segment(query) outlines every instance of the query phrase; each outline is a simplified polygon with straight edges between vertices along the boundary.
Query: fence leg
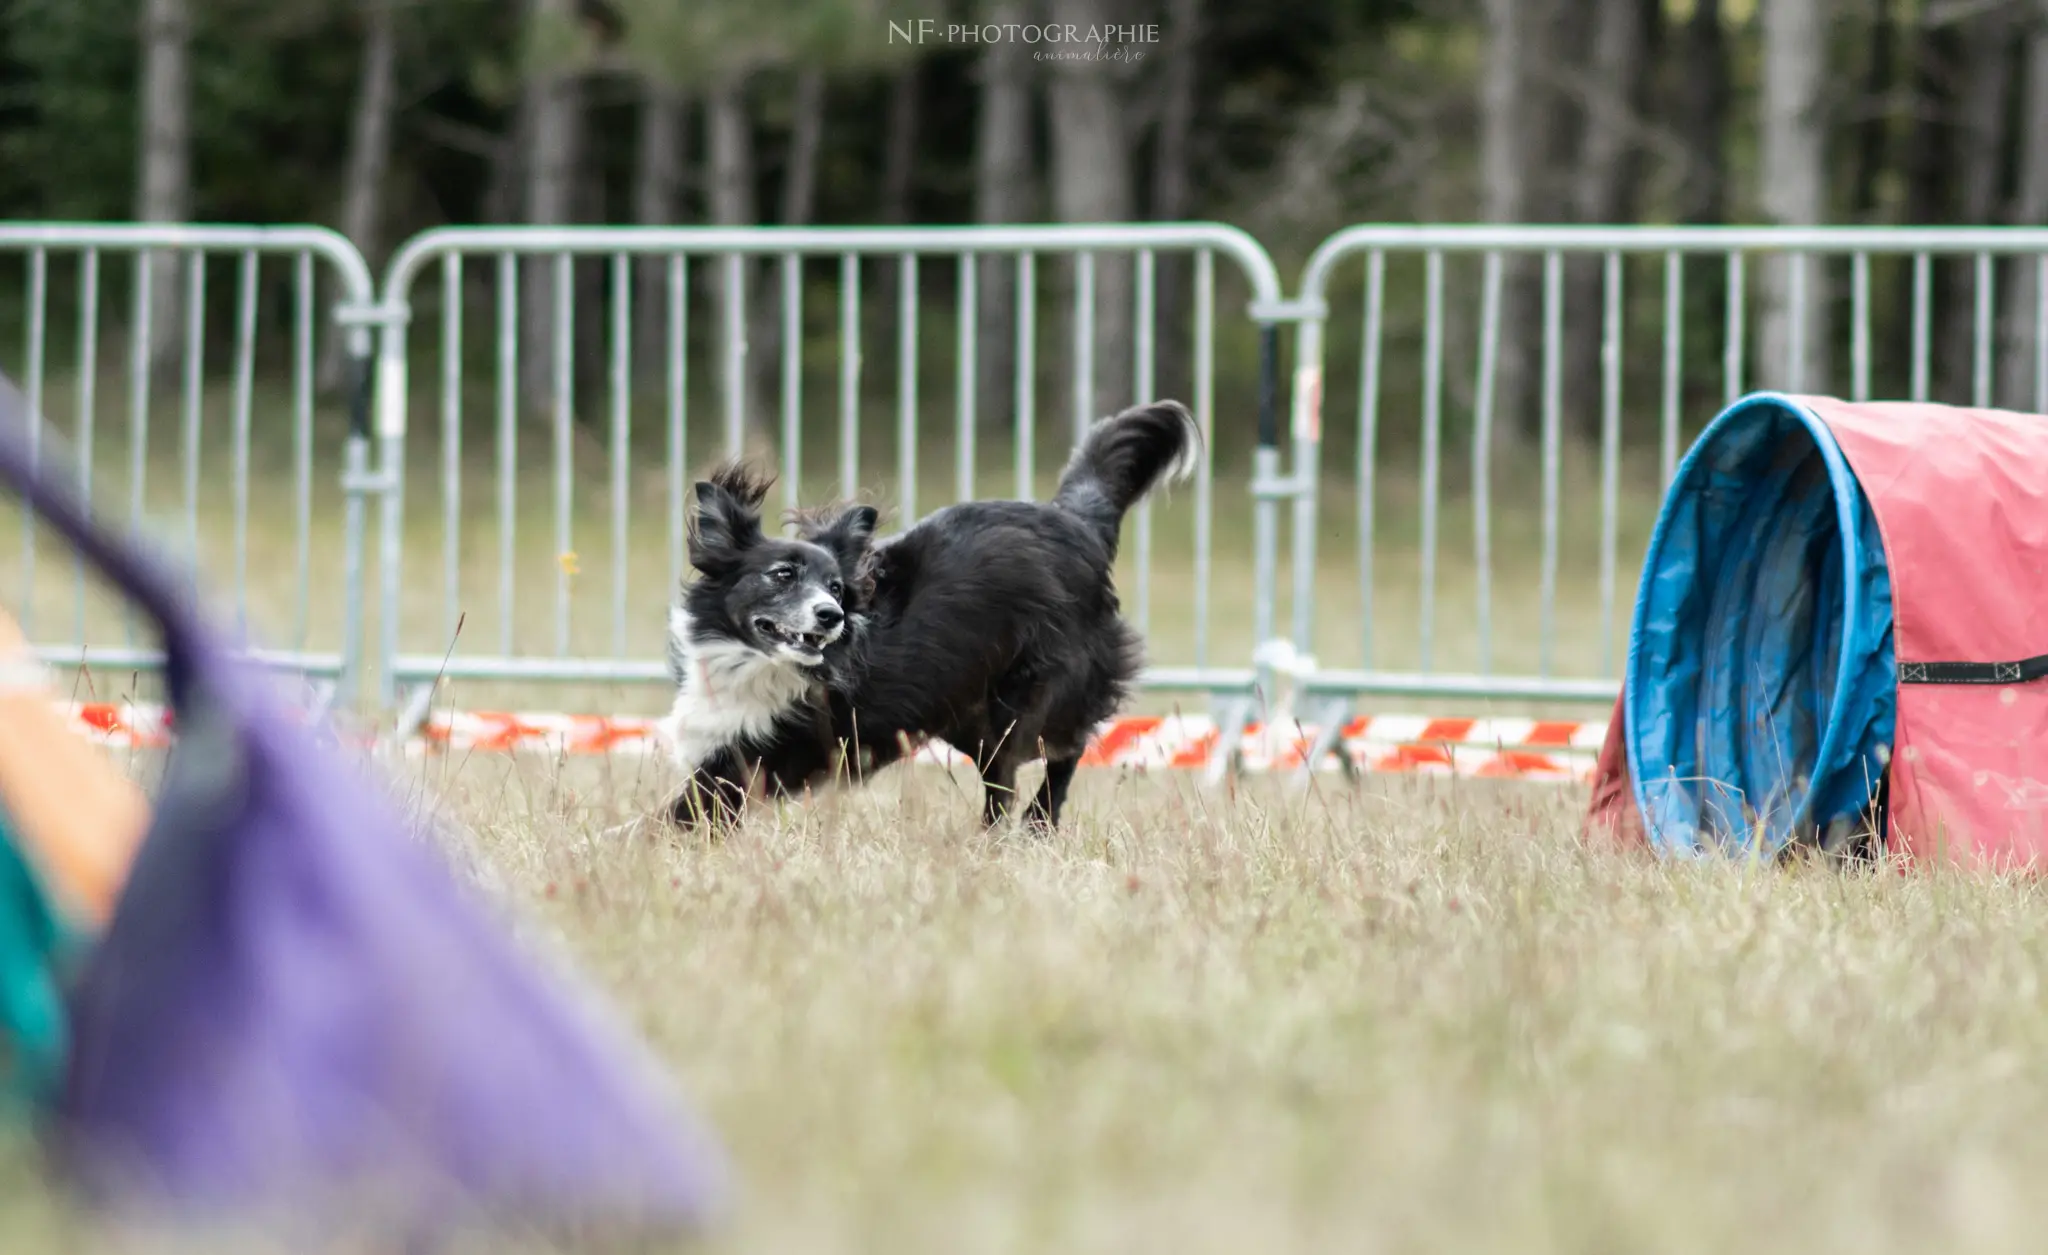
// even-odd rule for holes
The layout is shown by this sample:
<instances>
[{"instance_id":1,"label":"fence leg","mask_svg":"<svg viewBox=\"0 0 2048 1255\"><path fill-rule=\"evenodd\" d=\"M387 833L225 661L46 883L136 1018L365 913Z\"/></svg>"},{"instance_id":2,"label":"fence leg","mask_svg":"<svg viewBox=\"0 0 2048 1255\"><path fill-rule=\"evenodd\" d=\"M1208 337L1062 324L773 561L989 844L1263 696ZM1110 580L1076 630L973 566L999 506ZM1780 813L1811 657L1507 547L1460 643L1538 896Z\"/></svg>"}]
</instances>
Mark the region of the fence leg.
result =
<instances>
[{"instance_id":1,"label":"fence leg","mask_svg":"<svg viewBox=\"0 0 2048 1255\"><path fill-rule=\"evenodd\" d=\"M1218 737L1211 751L1204 775L1205 783L1212 787L1219 785L1227 778L1236 776L1241 767L1241 747L1244 730L1250 722L1255 699L1254 695L1239 694L1231 698L1218 722Z\"/></svg>"},{"instance_id":2,"label":"fence leg","mask_svg":"<svg viewBox=\"0 0 2048 1255\"><path fill-rule=\"evenodd\" d=\"M388 744L394 749L401 749L407 739L420 732L427 722L431 712L431 705L438 686L432 681L420 685L409 694L390 731Z\"/></svg>"},{"instance_id":3,"label":"fence leg","mask_svg":"<svg viewBox=\"0 0 2048 1255\"><path fill-rule=\"evenodd\" d=\"M364 619L366 611L364 593L366 496L378 487L368 467L369 428L375 373L366 330L351 327L348 331L353 362L350 428L345 447L342 485L345 496L343 575L344 588L343 637L336 701L345 708L353 704L358 695L364 659Z\"/></svg>"},{"instance_id":4,"label":"fence leg","mask_svg":"<svg viewBox=\"0 0 2048 1255\"><path fill-rule=\"evenodd\" d=\"M1356 784L1360 776L1349 755L1342 747L1342 732L1350 717L1352 703L1347 697L1335 697L1326 702L1316 717L1318 727L1317 734L1305 752L1294 781L1296 788L1306 788L1311 781L1316 768L1324 758L1334 753L1347 783Z\"/></svg>"}]
</instances>

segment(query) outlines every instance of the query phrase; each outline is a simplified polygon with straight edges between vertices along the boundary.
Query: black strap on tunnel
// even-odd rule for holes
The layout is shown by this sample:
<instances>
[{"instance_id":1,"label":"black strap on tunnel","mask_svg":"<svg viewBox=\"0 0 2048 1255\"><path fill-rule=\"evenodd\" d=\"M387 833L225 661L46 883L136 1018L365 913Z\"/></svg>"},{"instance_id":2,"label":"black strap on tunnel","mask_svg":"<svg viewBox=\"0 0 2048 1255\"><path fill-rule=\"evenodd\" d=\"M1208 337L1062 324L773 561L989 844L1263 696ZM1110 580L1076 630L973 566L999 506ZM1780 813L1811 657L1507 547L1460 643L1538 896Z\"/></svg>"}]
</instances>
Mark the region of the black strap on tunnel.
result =
<instances>
[{"instance_id":1,"label":"black strap on tunnel","mask_svg":"<svg viewBox=\"0 0 2048 1255\"><path fill-rule=\"evenodd\" d=\"M1898 682L1904 684L1997 685L2033 682L2048 677L2048 653L2013 662L1903 662L1898 665Z\"/></svg>"}]
</instances>

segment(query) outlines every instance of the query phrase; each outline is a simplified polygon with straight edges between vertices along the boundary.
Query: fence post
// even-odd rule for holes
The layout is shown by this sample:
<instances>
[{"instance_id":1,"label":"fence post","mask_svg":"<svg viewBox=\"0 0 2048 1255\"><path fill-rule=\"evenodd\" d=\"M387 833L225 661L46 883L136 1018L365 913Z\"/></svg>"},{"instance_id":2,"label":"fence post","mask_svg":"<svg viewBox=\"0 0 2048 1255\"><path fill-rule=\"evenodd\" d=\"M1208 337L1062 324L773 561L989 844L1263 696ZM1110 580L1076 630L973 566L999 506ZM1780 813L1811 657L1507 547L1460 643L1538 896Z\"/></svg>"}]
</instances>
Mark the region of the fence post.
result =
<instances>
[{"instance_id":1,"label":"fence post","mask_svg":"<svg viewBox=\"0 0 2048 1255\"><path fill-rule=\"evenodd\" d=\"M375 708L381 715L395 704L396 692L391 663L396 646L401 533L397 513L402 501L403 432L406 420L405 330L410 310L402 305L363 300L345 303L336 310L336 320L345 328L353 388L342 481L345 496L343 664L337 700L346 704L360 695L368 609L366 593L368 506L370 497L379 497L379 577L381 628L375 648L378 675ZM377 446L377 466L371 469L372 443Z\"/></svg>"}]
</instances>

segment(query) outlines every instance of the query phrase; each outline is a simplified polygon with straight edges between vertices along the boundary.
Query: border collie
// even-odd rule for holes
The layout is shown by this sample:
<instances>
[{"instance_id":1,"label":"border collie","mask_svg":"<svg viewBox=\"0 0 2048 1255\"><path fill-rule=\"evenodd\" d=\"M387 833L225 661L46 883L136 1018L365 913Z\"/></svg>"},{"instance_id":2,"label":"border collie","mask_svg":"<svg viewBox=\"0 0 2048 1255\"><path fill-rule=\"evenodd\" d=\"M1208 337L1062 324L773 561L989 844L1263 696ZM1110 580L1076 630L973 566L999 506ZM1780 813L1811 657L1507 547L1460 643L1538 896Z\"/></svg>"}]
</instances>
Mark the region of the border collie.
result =
<instances>
[{"instance_id":1,"label":"border collie","mask_svg":"<svg viewBox=\"0 0 2048 1255\"><path fill-rule=\"evenodd\" d=\"M766 489L736 493L701 487L691 560L703 575L673 622L671 651L684 675L669 733L692 779L671 806L671 819L687 827L714 806L719 816L733 817L759 782L784 795L816 785L844 765L862 774L889 765L930 737L971 756L984 781L983 823L992 827L1010 813L1018 768L1043 756L1046 776L1025 812L1028 824L1055 828L1073 775L1094 728L1121 708L1142 665L1142 642L1122 618L1112 578L1124 515L1166 479L1185 479L1200 463L1201 435L1185 406L1162 400L1098 421L1075 452L1050 503L983 500L942 508L895 538L873 544L874 509L862 505L799 516L797 541L770 541L760 534L757 506ZM715 691L694 677L708 656L757 680ZM767 610L777 589L789 606L831 605L829 629L799 612ZM765 573L798 566L808 573L773 586ZM726 606L722 623L694 607Z\"/></svg>"}]
</instances>

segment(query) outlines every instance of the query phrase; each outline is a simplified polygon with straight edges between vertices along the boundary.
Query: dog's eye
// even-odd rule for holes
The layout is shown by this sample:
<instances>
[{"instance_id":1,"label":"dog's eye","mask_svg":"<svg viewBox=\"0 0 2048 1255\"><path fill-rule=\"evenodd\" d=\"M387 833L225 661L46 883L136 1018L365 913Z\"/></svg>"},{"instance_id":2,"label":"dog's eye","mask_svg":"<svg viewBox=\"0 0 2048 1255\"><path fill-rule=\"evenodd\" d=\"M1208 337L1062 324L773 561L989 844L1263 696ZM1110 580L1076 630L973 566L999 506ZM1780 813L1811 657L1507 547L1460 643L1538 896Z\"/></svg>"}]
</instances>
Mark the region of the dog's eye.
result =
<instances>
[{"instance_id":1,"label":"dog's eye","mask_svg":"<svg viewBox=\"0 0 2048 1255\"><path fill-rule=\"evenodd\" d=\"M835 598L841 597L843 590L843 586L841 582L837 580L829 581L828 588L829 594Z\"/></svg>"},{"instance_id":2,"label":"dog's eye","mask_svg":"<svg viewBox=\"0 0 2048 1255\"><path fill-rule=\"evenodd\" d=\"M795 571L793 567L786 565L780 565L770 569L768 573L769 578L779 583L787 583L794 579Z\"/></svg>"}]
</instances>

